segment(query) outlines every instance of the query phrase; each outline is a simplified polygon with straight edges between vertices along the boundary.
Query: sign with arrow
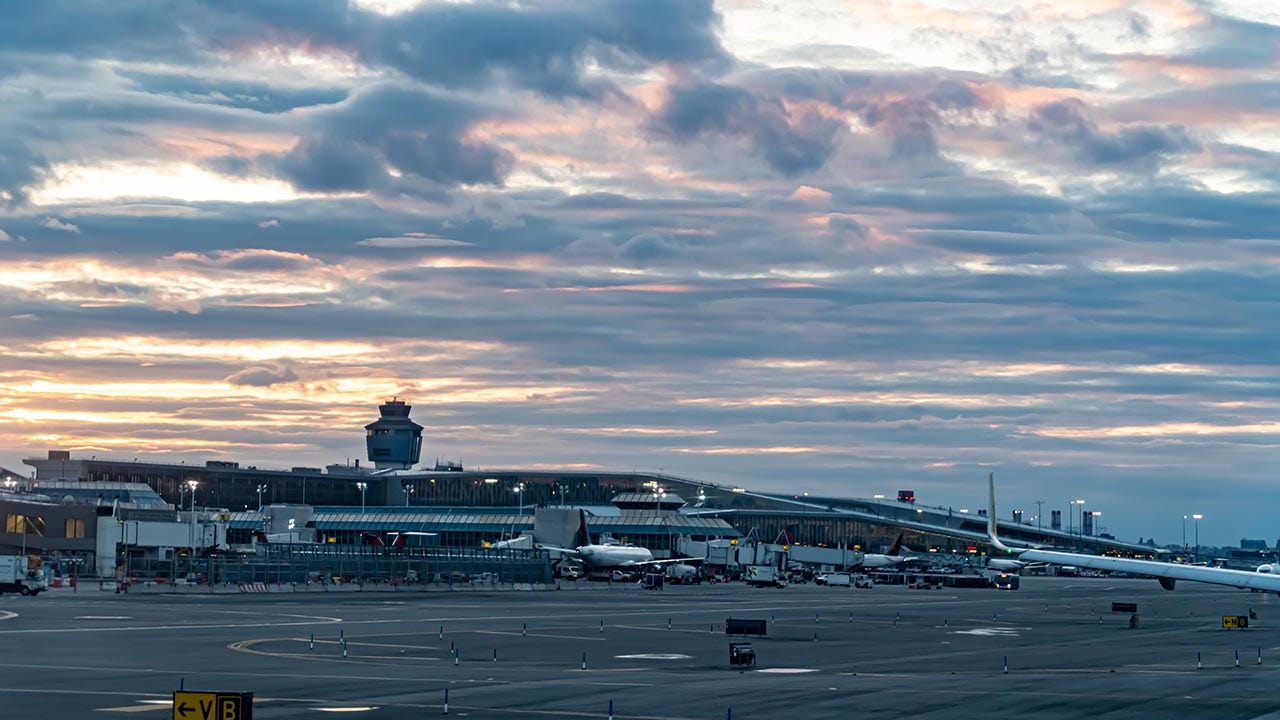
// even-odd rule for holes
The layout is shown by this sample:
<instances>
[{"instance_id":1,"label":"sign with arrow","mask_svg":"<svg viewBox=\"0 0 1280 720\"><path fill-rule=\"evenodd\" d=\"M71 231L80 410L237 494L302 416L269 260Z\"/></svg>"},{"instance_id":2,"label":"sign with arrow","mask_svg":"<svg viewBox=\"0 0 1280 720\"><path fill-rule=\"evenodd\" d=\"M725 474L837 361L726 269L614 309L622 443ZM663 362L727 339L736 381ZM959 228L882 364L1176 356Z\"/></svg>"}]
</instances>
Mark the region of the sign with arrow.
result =
<instances>
[{"instance_id":1,"label":"sign with arrow","mask_svg":"<svg viewBox=\"0 0 1280 720\"><path fill-rule=\"evenodd\" d=\"M176 691L173 693L172 716L173 720L252 720L252 710L253 692L198 692Z\"/></svg>"}]
</instances>

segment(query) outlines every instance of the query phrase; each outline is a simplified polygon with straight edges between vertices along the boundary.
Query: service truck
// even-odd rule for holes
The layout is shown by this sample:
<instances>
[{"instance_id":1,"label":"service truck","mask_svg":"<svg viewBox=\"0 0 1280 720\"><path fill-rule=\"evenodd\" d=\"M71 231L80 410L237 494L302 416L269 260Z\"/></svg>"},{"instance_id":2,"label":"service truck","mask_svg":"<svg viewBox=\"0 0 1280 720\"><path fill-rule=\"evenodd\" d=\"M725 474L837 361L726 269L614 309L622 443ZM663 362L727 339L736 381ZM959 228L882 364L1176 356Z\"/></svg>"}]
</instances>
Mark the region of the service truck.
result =
<instances>
[{"instance_id":1,"label":"service truck","mask_svg":"<svg viewBox=\"0 0 1280 720\"><path fill-rule=\"evenodd\" d=\"M743 568L743 579L749 585L755 587L768 587L783 588L787 585L786 581L779 570L771 566L763 565L750 565Z\"/></svg>"},{"instance_id":2,"label":"service truck","mask_svg":"<svg viewBox=\"0 0 1280 720\"><path fill-rule=\"evenodd\" d=\"M0 556L0 593L15 592L25 595L35 595L47 589L48 585L39 556Z\"/></svg>"}]
</instances>

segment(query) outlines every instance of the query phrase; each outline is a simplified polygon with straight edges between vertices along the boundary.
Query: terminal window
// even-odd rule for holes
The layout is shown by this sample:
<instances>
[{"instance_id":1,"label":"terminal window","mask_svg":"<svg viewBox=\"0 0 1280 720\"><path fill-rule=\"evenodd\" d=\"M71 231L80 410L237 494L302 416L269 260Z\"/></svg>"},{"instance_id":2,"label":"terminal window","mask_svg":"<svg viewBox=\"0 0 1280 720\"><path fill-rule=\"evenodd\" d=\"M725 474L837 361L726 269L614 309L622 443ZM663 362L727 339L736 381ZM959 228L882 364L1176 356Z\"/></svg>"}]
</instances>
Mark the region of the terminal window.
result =
<instances>
[{"instance_id":1,"label":"terminal window","mask_svg":"<svg viewBox=\"0 0 1280 720\"><path fill-rule=\"evenodd\" d=\"M68 518L65 522L65 538L85 538L85 523L83 519Z\"/></svg>"},{"instance_id":2,"label":"terminal window","mask_svg":"<svg viewBox=\"0 0 1280 720\"><path fill-rule=\"evenodd\" d=\"M25 534L29 533L43 536L45 531L45 526L44 519L40 517L31 517L19 514L11 514L6 516L6 533L20 533Z\"/></svg>"}]
</instances>

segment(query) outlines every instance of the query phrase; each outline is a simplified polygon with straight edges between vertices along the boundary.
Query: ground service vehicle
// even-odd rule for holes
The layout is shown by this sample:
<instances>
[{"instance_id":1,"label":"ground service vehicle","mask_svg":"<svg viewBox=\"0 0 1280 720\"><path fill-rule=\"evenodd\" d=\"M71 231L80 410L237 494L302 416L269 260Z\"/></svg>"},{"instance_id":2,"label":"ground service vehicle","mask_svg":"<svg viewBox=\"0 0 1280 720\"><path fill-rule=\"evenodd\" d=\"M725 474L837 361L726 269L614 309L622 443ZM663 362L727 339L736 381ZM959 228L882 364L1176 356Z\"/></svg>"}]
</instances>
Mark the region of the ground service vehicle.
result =
<instances>
[{"instance_id":1,"label":"ground service vehicle","mask_svg":"<svg viewBox=\"0 0 1280 720\"><path fill-rule=\"evenodd\" d=\"M852 583L851 576L847 573L828 573L815 578L815 584L828 586L851 587Z\"/></svg>"},{"instance_id":2,"label":"ground service vehicle","mask_svg":"<svg viewBox=\"0 0 1280 720\"><path fill-rule=\"evenodd\" d=\"M23 595L36 595L49 587L40 560L38 556L20 556L0 556L0 593L9 592L17 592Z\"/></svg>"},{"instance_id":3,"label":"ground service vehicle","mask_svg":"<svg viewBox=\"0 0 1280 720\"><path fill-rule=\"evenodd\" d=\"M743 579L748 585L755 587L769 587L784 588L787 584L780 571L771 566L744 566Z\"/></svg>"}]
</instances>

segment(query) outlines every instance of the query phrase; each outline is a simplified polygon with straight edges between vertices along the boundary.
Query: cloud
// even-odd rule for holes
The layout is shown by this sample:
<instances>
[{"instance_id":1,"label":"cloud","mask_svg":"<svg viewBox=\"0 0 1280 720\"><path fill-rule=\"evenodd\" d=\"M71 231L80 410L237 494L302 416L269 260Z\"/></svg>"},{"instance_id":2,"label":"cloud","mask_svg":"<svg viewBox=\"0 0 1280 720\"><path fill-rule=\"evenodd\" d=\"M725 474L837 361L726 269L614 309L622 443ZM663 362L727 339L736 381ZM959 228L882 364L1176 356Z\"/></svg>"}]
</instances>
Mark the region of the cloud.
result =
<instances>
[{"instance_id":1,"label":"cloud","mask_svg":"<svg viewBox=\"0 0 1280 720\"><path fill-rule=\"evenodd\" d=\"M683 142L718 134L747 138L772 169L786 176L795 176L822 167L834 152L841 123L836 120L808 110L789 111L779 100L757 96L742 88L710 82L671 87L667 100L654 116L651 125L658 134Z\"/></svg>"},{"instance_id":2,"label":"cloud","mask_svg":"<svg viewBox=\"0 0 1280 720\"><path fill-rule=\"evenodd\" d=\"M289 151L247 159L225 158L218 161L221 170L244 173L263 172L284 178L300 190L333 193L367 191L384 196L405 195L440 198L445 189L476 184L502 185L514 162L510 152L494 144L469 137L472 126L483 115L481 106L419 87L398 83L385 83L358 91L342 103L309 112L305 120L306 132Z\"/></svg>"},{"instance_id":3,"label":"cloud","mask_svg":"<svg viewBox=\"0 0 1280 720\"><path fill-rule=\"evenodd\" d=\"M358 241L356 245L372 247L395 248L458 247L471 245L471 243L460 241L418 232L411 232L395 237L373 237Z\"/></svg>"},{"instance_id":4,"label":"cloud","mask_svg":"<svg viewBox=\"0 0 1280 720\"><path fill-rule=\"evenodd\" d=\"M2 229L0 229L0 242L6 242L12 239L10 235Z\"/></svg>"},{"instance_id":5,"label":"cloud","mask_svg":"<svg viewBox=\"0 0 1280 720\"><path fill-rule=\"evenodd\" d=\"M281 225L277 219L270 219L258 222L258 227L263 229L272 228L277 228Z\"/></svg>"},{"instance_id":6,"label":"cloud","mask_svg":"<svg viewBox=\"0 0 1280 720\"><path fill-rule=\"evenodd\" d=\"M224 382L234 386L267 387L279 384L295 382L300 378L292 368L279 364L262 364L248 367L224 378Z\"/></svg>"},{"instance_id":7,"label":"cloud","mask_svg":"<svg viewBox=\"0 0 1280 720\"><path fill-rule=\"evenodd\" d=\"M1153 169L1168 157L1194 150L1198 145L1181 126L1160 127L1148 125L1125 126L1113 132L1104 132L1086 114L1086 106L1080 100L1068 99L1040 105L1034 109L1028 122L1029 128L1041 138L1052 141L1068 152L1075 161L1086 166L1128 166L1132 169Z\"/></svg>"},{"instance_id":8,"label":"cloud","mask_svg":"<svg viewBox=\"0 0 1280 720\"><path fill-rule=\"evenodd\" d=\"M64 222L52 217L47 217L41 222L41 226L50 229L65 232L78 234L81 232L79 227L75 224Z\"/></svg>"}]
</instances>

